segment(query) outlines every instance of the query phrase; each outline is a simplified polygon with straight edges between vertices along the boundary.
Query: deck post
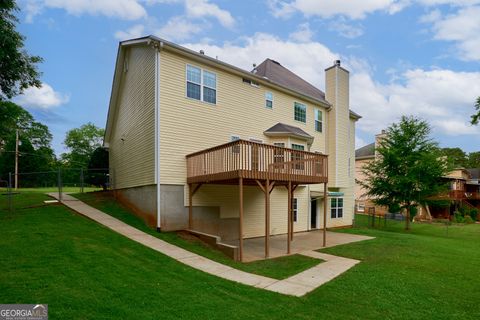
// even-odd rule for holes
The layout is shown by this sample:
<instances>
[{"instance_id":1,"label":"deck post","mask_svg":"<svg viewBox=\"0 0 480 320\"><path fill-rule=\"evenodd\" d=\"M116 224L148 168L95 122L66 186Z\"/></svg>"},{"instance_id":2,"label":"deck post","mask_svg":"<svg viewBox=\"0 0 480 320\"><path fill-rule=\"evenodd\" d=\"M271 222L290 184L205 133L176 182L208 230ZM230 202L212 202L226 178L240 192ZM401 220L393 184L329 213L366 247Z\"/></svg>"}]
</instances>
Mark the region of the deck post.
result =
<instances>
[{"instance_id":1,"label":"deck post","mask_svg":"<svg viewBox=\"0 0 480 320\"><path fill-rule=\"evenodd\" d=\"M291 191L291 217L290 215L291 221L291 229L290 240L293 241L294 227L294 222L293 207L294 195L295 189L299 186L297 185L293 185ZM298 211L298 208L297 209Z\"/></svg>"},{"instance_id":2,"label":"deck post","mask_svg":"<svg viewBox=\"0 0 480 320\"><path fill-rule=\"evenodd\" d=\"M243 209L243 179L241 176L239 179L239 259L241 263L243 260Z\"/></svg>"},{"instance_id":3,"label":"deck post","mask_svg":"<svg viewBox=\"0 0 480 320\"><path fill-rule=\"evenodd\" d=\"M290 235L291 227L291 222L292 196L291 198L292 192L292 185L290 180L288 183L288 212L287 217L288 215L287 222L288 220L287 231L287 254L290 254L291 252L291 245L290 241L291 241Z\"/></svg>"},{"instance_id":4,"label":"deck post","mask_svg":"<svg viewBox=\"0 0 480 320\"><path fill-rule=\"evenodd\" d=\"M270 226L270 184L269 179L266 180L265 191L265 242L265 258L269 258L269 246Z\"/></svg>"},{"instance_id":5,"label":"deck post","mask_svg":"<svg viewBox=\"0 0 480 320\"><path fill-rule=\"evenodd\" d=\"M323 212L323 226L324 224L323 233L323 247L326 247L326 239L327 221L327 207L328 203L327 194L327 183L324 183L324 199Z\"/></svg>"},{"instance_id":6,"label":"deck post","mask_svg":"<svg viewBox=\"0 0 480 320\"><path fill-rule=\"evenodd\" d=\"M191 184L188 184L189 188L189 222L188 224L189 230L192 230L193 224L193 210L192 206L193 192L192 188L193 184L189 183Z\"/></svg>"}]
</instances>

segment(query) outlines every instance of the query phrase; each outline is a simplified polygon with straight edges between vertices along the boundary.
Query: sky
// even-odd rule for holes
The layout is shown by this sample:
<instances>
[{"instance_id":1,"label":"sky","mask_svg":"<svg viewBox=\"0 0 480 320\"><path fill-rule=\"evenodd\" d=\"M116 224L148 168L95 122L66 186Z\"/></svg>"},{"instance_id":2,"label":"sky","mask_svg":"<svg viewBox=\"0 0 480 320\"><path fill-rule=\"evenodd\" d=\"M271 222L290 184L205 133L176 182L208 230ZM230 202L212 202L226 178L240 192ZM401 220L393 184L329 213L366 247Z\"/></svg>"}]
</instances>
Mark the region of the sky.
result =
<instances>
[{"instance_id":1,"label":"sky","mask_svg":"<svg viewBox=\"0 0 480 320\"><path fill-rule=\"evenodd\" d=\"M206 54L247 70L267 58L273 59L324 91L324 69L332 65L334 60L339 59L350 72L350 108L364 117L357 123L356 148L374 141L374 136L404 115L413 115L428 121L432 127L432 137L443 147L459 147L468 152L480 150L480 126L471 126L469 122L476 98L480 95L480 0L259 0L230 1L222 0L17 0L20 8L18 30L26 37L25 46L29 53L43 57L44 61L40 66L43 84L41 88L30 88L14 100L28 110L40 121L48 125L54 137L53 146L58 155L65 151L63 141L68 130L89 122L101 127L105 126L119 41L151 34L195 50L203 49Z\"/></svg>"}]
</instances>

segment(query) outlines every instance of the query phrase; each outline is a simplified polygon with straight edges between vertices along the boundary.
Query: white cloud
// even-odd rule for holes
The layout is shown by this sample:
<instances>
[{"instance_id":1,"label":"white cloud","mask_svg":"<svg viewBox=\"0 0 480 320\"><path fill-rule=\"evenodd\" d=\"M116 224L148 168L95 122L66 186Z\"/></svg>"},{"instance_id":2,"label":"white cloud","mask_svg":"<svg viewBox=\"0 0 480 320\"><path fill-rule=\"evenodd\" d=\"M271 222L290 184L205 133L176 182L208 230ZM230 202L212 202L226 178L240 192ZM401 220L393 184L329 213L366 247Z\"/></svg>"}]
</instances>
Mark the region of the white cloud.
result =
<instances>
[{"instance_id":1,"label":"white cloud","mask_svg":"<svg viewBox=\"0 0 480 320\"><path fill-rule=\"evenodd\" d=\"M23 94L17 97L16 100L17 103L23 106L33 108L44 109L44 110L59 106L68 102L70 98L68 95L63 94L56 91L47 83L43 83L40 88L30 87L24 90Z\"/></svg>"},{"instance_id":2,"label":"white cloud","mask_svg":"<svg viewBox=\"0 0 480 320\"><path fill-rule=\"evenodd\" d=\"M130 39L138 38L144 35L145 26L141 24L139 24L133 26L127 30L125 31L117 31L115 34L115 38L121 41L123 40Z\"/></svg>"},{"instance_id":3,"label":"white cloud","mask_svg":"<svg viewBox=\"0 0 480 320\"><path fill-rule=\"evenodd\" d=\"M420 21L432 23L432 29L434 33L434 39L438 40L451 41L455 43L461 59L466 60L480 60L480 6L473 6L460 9L454 14L443 16L439 13L435 13L435 11L429 15L423 17Z\"/></svg>"},{"instance_id":4,"label":"white cloud","mask_svg":"<svg viewBox=\"0 0 480 320\"><path fill-rule=\"evenodd\" d=\"M299 26L298 30L289 34L289 38L292 40L299 42L310 42L313 36L313 32L310 28L309 23L304 23L300 25Z\"/></svg>"},{"instance_id":5,"label":"white cloud","mask_svg":"<svg viewBox=\"0 0 480 320\"><path fill-rule=\"evenodd\" d=\"M362 35L363 35L363 31L362 27L356 26L346 23L344 18L340 18L335 20L330 23L329 28L329 30L336 32L340 35L346 38L351 39L356 38Z\"/></svg>"},{"instance_id":6,"label":"white cloud","mask_svg":"<svg viewBox=\"0 0 480 320\"><path fill-rule=\"evenodd\" d=\"M154 31L155 34L165 39L173 41L182 41L187 39L194 35L204 31L206 27L206 23L200 24L191 22L189 19L183 16L177 16L172 18L162 27Z\"/></svg>"},{"instance_id":7,"label":"white cloud","mask_svg":"<svg viewBox=\"0 0 480 320\"><path fill-rule=\"evenodd\" d=\"M103 15L109 17L114 17L126 20L136 20L147 16L147 12L138 0L116 0L114 1L108 0L38 0L24 0L23 2L27 15L27 22L32 22L34 16L39 14L46 8L62 9L73 15L79 16L84 14L97 15Z\"/></svg>"},{"instance_id":8,"label":"white cloud","mask_svg":"<svg viewBox=\"0 0 480 320\"><path fill-rule=\"evenodd\" d=\"M234 26L235 20L230 13L226 10L221 9L215 4L210 3L208 0L185 0L185 7L187 16L193 18L197 18L212 17L218 19L219 23L226 27L230 28Z\"/></svg>"},{"instance_id":9,"label":"white cloud","mask_svg":"<svg viewBox=\"0 0 480 320\"><path fill-rule=\"evenodd\" d=\"M297 11L302 13L306 16L318 16L324 18L328 18L339 15L354 19L363 19L368 14L377 11L384 11L392 14L402 9L405 1L399 0L365 0L361 1L339 0L324 0L320 1L316 0L296 0L292 1L270 0L269 3L273 15L277 17L287 17Z\"/></svg>"},{"instance_id":10,"label":"white cloud","mask_svg":"<svg viewBox=\"0 0 480 320\"><path fill-rule=\"evenodd\" d=\"M338 56L321 43L315 42L300 43L290 40L285 41L273 35L262 33L258 33L253 36L242 38L242 44L224 43L222 46L212 45L204 43L188 43L184 45L196 51L203 49L207 55L214 57L218 56L220 60L227 62L247 70L252 69L252 63L260 64L265 58L270 58L279 62L287 68L296 73L309 82L322 88L324 84L324 74L323 69L331 65ZM301 58L298 57L301 52Z\"/></svg>"}]
</instances>

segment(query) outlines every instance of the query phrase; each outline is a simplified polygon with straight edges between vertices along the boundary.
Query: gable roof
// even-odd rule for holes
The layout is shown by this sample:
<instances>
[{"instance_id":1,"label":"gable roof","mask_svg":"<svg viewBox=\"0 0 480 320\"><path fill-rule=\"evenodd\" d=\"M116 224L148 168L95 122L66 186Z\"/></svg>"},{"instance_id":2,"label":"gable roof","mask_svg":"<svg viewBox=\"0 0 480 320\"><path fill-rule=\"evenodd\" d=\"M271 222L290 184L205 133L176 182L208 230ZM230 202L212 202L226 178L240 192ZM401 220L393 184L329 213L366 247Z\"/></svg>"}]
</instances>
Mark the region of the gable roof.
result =
<instances>
[{"instance_id":1,"label":"gable roof","mask_svg":"<svg viewBox=\"0 0 480 320\"><path fill-rule=\"evenodd\" d=\"M355 151L355 158L358 159L373 158L375 154L375 143L372 143L360 148Z\"/></svg>"},{"instance_id":2,"label":"gable roof","mask_svg":"<svg viewBox=\"0 0 480 320\"><path fill-rule=\"evenodd\" d=\"M289 125L282 123L278 123L273 126L265 131L264 132L265 135L270 136L291 136L308 140L312 140L315 138L314 137L310 135L299 127Z\"/></svg>"},{"instance_id":3,"label":"gable roof","mask_svg":"<svg viewBox=\"0 0 480 320\"><path fill-rule=\"evenodd\" d=\"M325 93L303 79L294 73L283 66L278 62L274 60L268 58L265 60L252 71L256 75L267 79L274 83L287 87L311 97L316 99L325 101Z\"/></svg>"}]
</instances>

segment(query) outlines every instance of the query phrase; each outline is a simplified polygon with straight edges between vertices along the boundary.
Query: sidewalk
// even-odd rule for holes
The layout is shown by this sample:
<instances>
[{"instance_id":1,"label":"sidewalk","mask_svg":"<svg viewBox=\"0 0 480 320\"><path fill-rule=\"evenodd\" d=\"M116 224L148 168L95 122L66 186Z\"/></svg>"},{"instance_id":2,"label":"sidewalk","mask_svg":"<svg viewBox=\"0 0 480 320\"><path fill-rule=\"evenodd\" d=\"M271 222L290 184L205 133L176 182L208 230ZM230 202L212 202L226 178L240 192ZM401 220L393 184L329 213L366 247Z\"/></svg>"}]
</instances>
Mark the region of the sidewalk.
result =
<instances>
[{"instance_id":1,"label":"sidewalk","mask_svg":"<svg viewBox=\"0 0 480 320\"><path fill-rule=\"evenodd\" d=\"M270 278L241 271L206 258L171 244L130 226L129 225L82 202L67 194L62 194L62 203L76 212L89 218L109 228L118 233L191 267L222 278L258 288L260 288L278 293L300 297L315 289L338 276L354 266L360 261L312 251L307 251L298 253L303 255L324 260L325 262L311 268L286 279L280 280ZM58 193L49 193L49 196L58 199Z\"/></svg>"}]
</instances>

